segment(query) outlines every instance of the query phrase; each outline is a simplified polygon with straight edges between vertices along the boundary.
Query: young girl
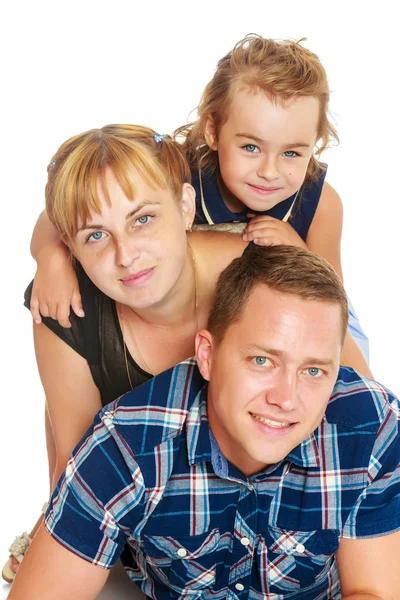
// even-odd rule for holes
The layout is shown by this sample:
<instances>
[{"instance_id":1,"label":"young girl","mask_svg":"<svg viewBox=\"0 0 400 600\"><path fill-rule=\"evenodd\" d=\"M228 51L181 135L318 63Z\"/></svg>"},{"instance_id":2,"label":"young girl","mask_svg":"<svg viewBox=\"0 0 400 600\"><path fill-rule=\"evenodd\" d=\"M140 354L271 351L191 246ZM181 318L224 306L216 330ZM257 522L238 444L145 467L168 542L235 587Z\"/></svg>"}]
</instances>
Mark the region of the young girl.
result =
<instances>
[{"instance_id":1,"label":"young girl","mask_svg":"<svg viewBox=\"0 0 400 600\"><path fill-rule=\"evenodd\" d=\"M199 117L196 122L178 129L174 134L184 137L184 148L192 169L192 183L196 190L196 223L210 224L243 222L243 239L260 244L290 244L304 247L325 257L341 277L340 248L342 225L342 203L337 193L325 180L327 166L316 160L332 139L338 141L338 136L328 117L329 91L326 73L317 56L298 43L265 39L256 35L248 35L219 61L214 76L205 89L197 110ZM349 315L349 329L368 361L368 340L362 330L351 305ZM365 369L365 361L350 337L347 344L353 366L361 370Z\"/></svg>"},{"instance_id":2,"label":"young girl","mask_svg":"<svg viewBox=\"0 0 400 600\"><path fill-rule=\"evenodd\" d=\"M325 257L341 277L340 248L342 225L342 206L339 196L325 180L326 165L318 162L317 157L337 135L328 118L329 90L326 73L317 56L297 43L286 41L280 42L249 34L220 60L213 78L206 87L198 109L199 119L194 123L176 130L176 136L184 136L183 147L192 169L192 183L196 191L196 223L212 226L223 223L244 222L243 240L262 244L290 244L304 247ZM56 259L52 256L56 238L49 228L46 216L42 215L33 235L32 252L39 264L31 302L32 316L40 323L40 314L57 318L63 326L68 326L70 305L77 314L82 315L79 294L73 272L66 260ZM351 308L349 327L359 347L350 334L347 338L342 357L343 362L370 376L365 356L368 360L368 342ZM66 277L53 278L53 273L59 274L61 268Z\"/></svg>"}]
</instances>

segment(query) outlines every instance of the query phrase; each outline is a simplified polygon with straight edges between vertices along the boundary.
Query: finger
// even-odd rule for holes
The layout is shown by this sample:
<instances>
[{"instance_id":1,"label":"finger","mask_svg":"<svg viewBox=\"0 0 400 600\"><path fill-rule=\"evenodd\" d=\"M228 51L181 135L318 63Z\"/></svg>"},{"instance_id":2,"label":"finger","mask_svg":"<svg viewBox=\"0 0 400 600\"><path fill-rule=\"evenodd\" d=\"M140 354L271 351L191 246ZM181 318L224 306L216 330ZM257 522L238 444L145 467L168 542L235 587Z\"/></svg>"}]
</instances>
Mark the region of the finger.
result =
<instances>
[{"instance_id":1,"label":"finger","mask_svg":"<svg viewBox=\"0 0 400 600\"><path fill-rule=\"evenodd\" d=\"M254 222L259 220L272 221L280 221L280 219L276 219L276 218L269 215L256 215L252 213L247 213L247 215L250 219L251 217L251 222Z\"/></svg>"},{"instance_id":2,"label":"finger","mask_svg":"<svg viewBox=\"0 0 400 600\"><path fill-rule=\"evenodd\" d=\"M77 316L80 317L84 317L85 315L82 305L82 303L81 296L79 292L74 292L71 299L71 305L72 309Z\"/></svg>"},{"instance_id":3,"label":"finger","mask_svg":"<svg viewBox=\"0 0 400 600\"><path fill-rule=\"evenodd\" d=\"M30 306L30 311L33 319L36 324L40 324L42 321L39 309L39 301L36 295L31 297Z\"/></svg>"},{"instance_id":4,"label":"finger","mask_svg":"<svg viewBox=\"0 0 400 600\"><path fill-rule=\"evenodd\" d=\"M57 315L58 303L56 303L52 302L49 307L49 315L52 319L57 320Z\"/></svg>"},{"instance_id":5,"label":"finger","mask_svg":"<svg viewBox=\"0 0 400 600\"><path fill-rule=\"evenodd\" d=\"M282 241L275 237L271 236L262 238L256 238L253 240L254 244L261 246L268 246L281 245Z\"/></svg>"},{"instance_id":6,"label":"finger","mask_svg":"<svg viewBox=\"0 0 400 600\"><path fill-rule=\"evenodd\" d=\"M260 227L256 227L258 228L252 228L250 231L246 230L242 235L242 239L245 241L254 241L255 238L265 237L268 238L274 236L276 236L276 232L274 232L272 228Z\"/></svg>"},{"instance_id":7,"label":"finger","mask_svg":"<svg viewBox=\"0 0 400 600\"><path fill-rule=\"evenodd\" d=\"M40 312L43 317L49 317L50 313L49 312L49 308L47 304L47 303L42 301L41 303L40 301L40 306L39 308Z\"/></svg>"},{"instance_id":8,"label":"finger","mask_svg":"<svg viewBox=\"0 0 400 600\"><path fill-rule=\"evenodd\" d=\"M65 328L69 328L71 327L71 323L69 319L70 310L70 306L69 302L65 301L67 302L62 302L58 305L56 314L56 318L60 325Z\"/></svg>"}]
</instances>

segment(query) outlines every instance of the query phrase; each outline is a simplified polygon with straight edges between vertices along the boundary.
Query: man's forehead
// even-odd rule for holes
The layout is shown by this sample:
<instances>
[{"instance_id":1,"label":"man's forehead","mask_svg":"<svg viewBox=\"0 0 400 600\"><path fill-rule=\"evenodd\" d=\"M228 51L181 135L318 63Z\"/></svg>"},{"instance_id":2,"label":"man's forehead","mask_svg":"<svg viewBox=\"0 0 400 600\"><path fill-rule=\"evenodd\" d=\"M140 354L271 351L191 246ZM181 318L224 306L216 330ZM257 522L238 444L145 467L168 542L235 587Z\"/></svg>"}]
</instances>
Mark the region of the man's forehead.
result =
<instances>
[{"instance_id":1,"label":"man's forehead","mask_svg":"<svg viewBox=\"0 0 400 600\"><path fill-rule=\"evenodd\" d=\"M285 344L312 343L341 345L341 313L339 305L320 300L310 300L302 298L296 294L279 292L262 284L256 286L252 291L239 317L233 325L242 339L246 338L250 344L256 344L265 343L269 339L281 344L282 348L277 347L277 350L285 350Z\"/></svg>"}]
</instances>

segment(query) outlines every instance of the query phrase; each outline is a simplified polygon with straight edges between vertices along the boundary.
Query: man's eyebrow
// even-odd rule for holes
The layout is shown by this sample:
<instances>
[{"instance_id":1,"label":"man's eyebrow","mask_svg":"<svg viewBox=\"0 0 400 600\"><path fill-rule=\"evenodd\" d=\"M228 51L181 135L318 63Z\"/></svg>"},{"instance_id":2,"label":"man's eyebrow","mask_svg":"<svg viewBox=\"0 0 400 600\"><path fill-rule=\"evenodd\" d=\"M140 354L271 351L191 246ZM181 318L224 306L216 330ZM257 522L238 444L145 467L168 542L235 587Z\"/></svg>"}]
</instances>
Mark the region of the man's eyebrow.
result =
<instances>
[{"instance_id":1,"label":"man's eyebrow","mask_svg":"<svg viewBox=\"0 0 400 600\"><path fill-rule=\"evenodd\" d=\"M133 216L145 207L148 206L159 206L161 202L154 200L155 201L149 200L145 200L140 203L131 211L127 214L125 218L127 220ZM103 229L104 225L100 223L87 223L78 229L77 232L87 230L92 230L97 229L95 230Z\"/></svg>"},{"instance_id":2,"label":"man's eyebrow","mask_svg":"<svg viewBox=\"0 0 400 600\"><path fill-rule=\"evenodd\" d=\"M246 350L248 352L255 352L260 351L267 354L281 358L286 355L285 351L260 345L255 343L254 345L248 346ZM305 357L302 361L303 364L309 364L325 366L334 366L334 360L330 359L311 357Z\"/></svg>"},{"instance_id":3,"label":"man's eyebrow","mask_svg":"<svg viewBox=\"0 0 400 600\"><path fill-rule=\"evenodd\" d=\"M251 139L259 143L264 143L267 141L263 139L258 137L253 134L249 133L238 133L234 135L237 137L242 138ZM292 142L294 143L285 144L284 147L287 148L298 148L302 147L306 148L310 148L311 146L310 144L303 142Z\"/></svg>"}]
</instances>

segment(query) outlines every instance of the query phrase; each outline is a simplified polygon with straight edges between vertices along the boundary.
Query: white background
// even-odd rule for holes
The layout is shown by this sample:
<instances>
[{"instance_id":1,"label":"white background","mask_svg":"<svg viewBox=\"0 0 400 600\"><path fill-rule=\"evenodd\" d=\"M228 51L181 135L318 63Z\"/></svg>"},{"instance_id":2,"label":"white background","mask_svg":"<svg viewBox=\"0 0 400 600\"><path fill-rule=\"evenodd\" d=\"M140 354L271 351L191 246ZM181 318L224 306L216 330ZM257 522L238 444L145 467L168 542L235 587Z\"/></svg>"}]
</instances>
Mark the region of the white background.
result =
<instances>
[{"instance_id":1,"label":"white background","mask_svg":"<svg viewBox=\"0 0 400 600\"><path fill-rule=\"evenodd\" d=\"M1 72L1 207L2 211L0 312L2 324L1 381L1 425L0 564L7 558L7 547L14 536L31 527L48 492L43 425L43 395L36 369L32 343L30 315L22 305L23 291L36 270L29 253L30 232L43 205L47 163L62 141L81 131L111 123L136 123L150 126L161 132L169 132L187 121L218 61L245 33L256 32L266 37L307 39L305 45L319 55L328 72L332 97L331 106L342 143L323 157L329 163L328 180L342 196L345 211L342 256L346 287L371 342L371 367L376 379L400 393L398 298L399 156L398 91L399 59L397 19L391 2L268 1L234 2L225 0L173 2L100 1L34 2L12 0L0 14ZM8 589L3 586L0 597L5 598Z\"/></svg>"}]
</instances>

